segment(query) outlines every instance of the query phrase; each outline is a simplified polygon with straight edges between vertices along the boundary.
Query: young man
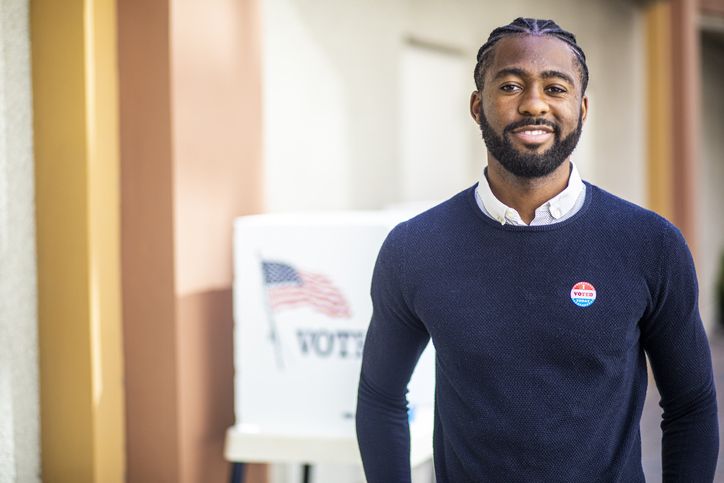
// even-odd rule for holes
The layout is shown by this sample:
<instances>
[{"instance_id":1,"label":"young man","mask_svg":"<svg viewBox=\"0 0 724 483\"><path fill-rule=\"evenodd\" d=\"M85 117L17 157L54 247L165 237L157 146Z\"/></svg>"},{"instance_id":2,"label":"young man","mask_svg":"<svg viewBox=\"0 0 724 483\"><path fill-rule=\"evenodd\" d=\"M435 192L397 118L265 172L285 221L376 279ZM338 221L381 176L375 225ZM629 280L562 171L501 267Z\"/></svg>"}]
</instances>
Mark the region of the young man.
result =
<instances>
[{"instance_id":1,"label":"young man","mask_svg":"<svg viewBox=\"0 0 724 483\"><path fill-rule=\"evenodd\" d=\"M570 159L588 112L586 59L574 37L550 20L519 19L494 31L479 51L470 111L481 129L488 151L488 165L479 183L438 206L394 228L381 248L372 283L373 315L365 344L358 398L357 433L368 483L410 482L409 435L405 393L412 370L430 337L436 347L436 389L434 460L438 483L491 482L643 482L639 424L647 386L646 353L650 360L663 405L663 482L712 482L718 453L717 409L709 348L697 307L697 284L691 255L678 229L662 218L583 181Z\"/></svg>"}]
</instances>

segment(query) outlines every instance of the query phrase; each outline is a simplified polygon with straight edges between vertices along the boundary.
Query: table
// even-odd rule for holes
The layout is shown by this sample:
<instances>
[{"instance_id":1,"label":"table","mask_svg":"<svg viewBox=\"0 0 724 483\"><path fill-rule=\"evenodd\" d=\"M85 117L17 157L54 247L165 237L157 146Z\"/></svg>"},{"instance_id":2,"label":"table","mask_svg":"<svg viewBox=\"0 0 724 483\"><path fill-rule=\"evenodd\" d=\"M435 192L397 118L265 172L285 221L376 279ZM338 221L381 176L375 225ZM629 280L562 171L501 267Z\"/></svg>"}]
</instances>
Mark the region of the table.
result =
<instances>
[{"instance_id":1,"label":"table","mask_svg":"<svg viewBox=\"0 0 724 483\"><path fill-rule=\"evenodd\" d=\"M268 434L259 431L249 425L238 425L227 429L225 447L225 458L232 463L231 483L244 483L244 463L298 463L304 465L303 478L304 483L309 483L312 464L333 463L361 465L361 459L355 436L294 435ZM433 420L432 409L420 411L410 426L411 444L410 461L412 468L432 459L432 446Z\"/></svg>"}]
</instances>

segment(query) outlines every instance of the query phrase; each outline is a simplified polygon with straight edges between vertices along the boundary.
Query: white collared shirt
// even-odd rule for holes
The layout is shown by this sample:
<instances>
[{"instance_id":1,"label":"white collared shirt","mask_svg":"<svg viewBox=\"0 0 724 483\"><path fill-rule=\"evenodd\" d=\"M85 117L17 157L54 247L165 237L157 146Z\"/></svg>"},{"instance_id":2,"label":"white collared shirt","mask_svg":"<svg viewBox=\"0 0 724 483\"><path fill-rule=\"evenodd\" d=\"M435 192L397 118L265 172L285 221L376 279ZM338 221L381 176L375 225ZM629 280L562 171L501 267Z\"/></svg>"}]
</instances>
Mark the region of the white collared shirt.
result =
<instances>
[{"instance_id":1,"label":"white collared shirt","mask_svg":"<svg viewBox=\"0 0 724 483\"><path fill-rule=\"evenodd\" d=\"M586 187L575 164L571 160L571 171L567 187L563 191L540 206L536 209L534 217L529 226L549 225L563 221L571 217L582 207L585 200L585 193ZM503 225L507 223L516 226L528 226L522 219L516 210L506 205L495 197L491 189L484 170L475 192L476 202L485 215L499 222Z\"/></svg>"}]
</instances>

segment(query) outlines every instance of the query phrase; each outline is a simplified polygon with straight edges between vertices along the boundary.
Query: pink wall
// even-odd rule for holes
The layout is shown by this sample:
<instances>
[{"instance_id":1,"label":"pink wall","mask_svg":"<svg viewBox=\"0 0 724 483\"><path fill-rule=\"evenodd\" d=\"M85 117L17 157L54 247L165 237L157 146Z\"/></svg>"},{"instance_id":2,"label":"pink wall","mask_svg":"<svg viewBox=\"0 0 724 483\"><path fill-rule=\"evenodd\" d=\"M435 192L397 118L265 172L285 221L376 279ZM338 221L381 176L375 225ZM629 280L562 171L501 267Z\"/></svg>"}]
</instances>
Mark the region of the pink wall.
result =
<instances>
[{"instance_id":1,"label":"pink wall","mask_svg":"<svg viewBox=\"0 0 724 483\"><path fill-rule=\"evenodd\" d=\"M160 483L226 481L229 466L223 459L224 432L233 422L232 309L231 299L232 267L231 238L234 217L261 211L261 77L258 1L130 0L118 3L121 116L123 298L126 382L128 481ZM252 468L249 482L266 481L264 467Z\"/></svg>"}]
</instances>

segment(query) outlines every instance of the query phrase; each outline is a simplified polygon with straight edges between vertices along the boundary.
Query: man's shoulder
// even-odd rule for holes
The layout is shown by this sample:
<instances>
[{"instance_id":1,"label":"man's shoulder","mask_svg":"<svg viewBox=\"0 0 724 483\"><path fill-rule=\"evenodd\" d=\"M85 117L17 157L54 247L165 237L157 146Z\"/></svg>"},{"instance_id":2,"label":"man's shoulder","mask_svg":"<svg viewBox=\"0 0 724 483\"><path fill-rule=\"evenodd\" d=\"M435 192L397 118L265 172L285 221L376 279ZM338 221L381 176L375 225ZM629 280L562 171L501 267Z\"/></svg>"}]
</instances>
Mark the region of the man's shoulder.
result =
<instances>
[{"instance_id":1,"label":"man's shoulder","mask_svg":"<svg viewBox=\"0 0 724 483\"><path fill-rule=\"evenodd\" d=\"M594 209L597 216L596 223L600 223L602 219L612 224L618 230L646 231L658 234L668 234L678 230L669 220L655 212L611 193L600 187L587 182L588 189L592 189L594 201Z\"/></svg>"}]
</instances>

